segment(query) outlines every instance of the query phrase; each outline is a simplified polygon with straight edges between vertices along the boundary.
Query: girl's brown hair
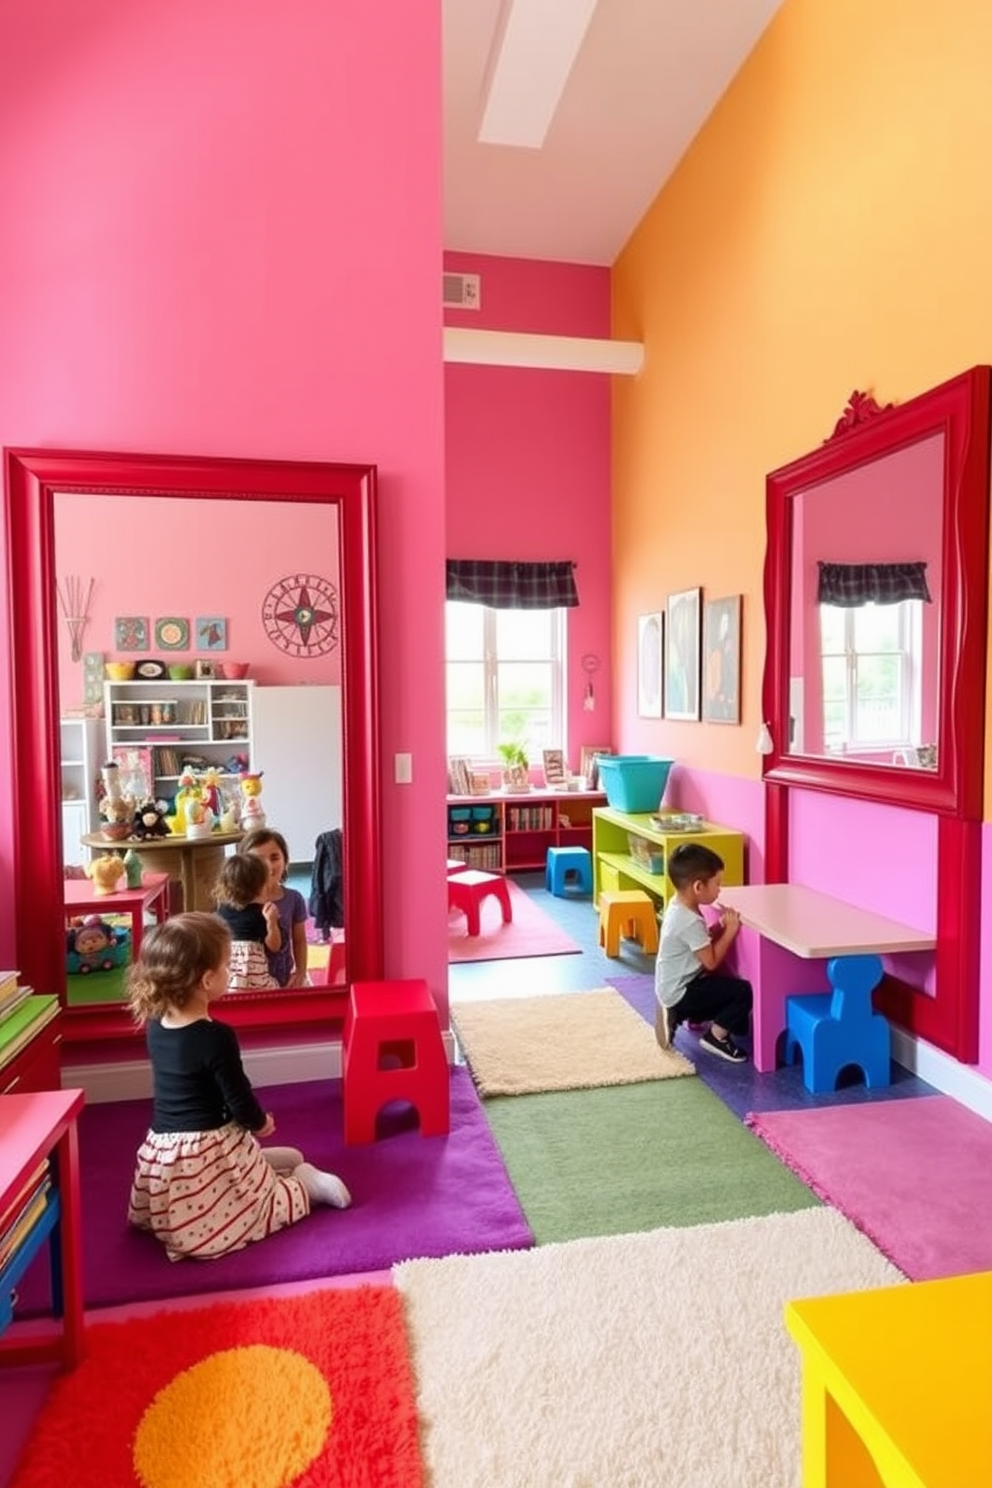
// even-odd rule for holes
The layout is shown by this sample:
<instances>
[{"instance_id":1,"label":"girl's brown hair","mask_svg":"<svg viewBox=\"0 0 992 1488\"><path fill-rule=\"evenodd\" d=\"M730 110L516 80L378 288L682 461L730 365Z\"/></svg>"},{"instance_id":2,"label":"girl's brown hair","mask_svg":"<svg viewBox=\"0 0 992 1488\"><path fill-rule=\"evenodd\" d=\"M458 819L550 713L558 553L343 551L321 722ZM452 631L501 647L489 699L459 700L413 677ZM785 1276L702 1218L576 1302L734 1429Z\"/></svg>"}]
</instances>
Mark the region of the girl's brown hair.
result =
<instances>
[{"instance_id":1,"label":"girl's brown hair","mask_svg":"<svg viewBox=\"0 0 992 1488\"><path fill-rule=\"evenodd\" d=\"M205 974L218 968L229 951L231 939L227 926L216 915L205 912L189 912L174 916L148 932L143 938L139 957L130 970L127 980L127 998L129 1007L136 1022L142 1024L170 1010L181 1010L189 1003Z\"/></svg>"},{"instance_id":2,"label":"girl's brown hair","mask_svg":"<svg viewBox=\"0 0 992 1488\"><path fill-rule=\"evenodd\" d=\"M286 878L289 868L289 851L287 841L281 832L268 827L258 827L248 832L238 845L237 850L238 854L252 854L255 849L274 843L282 854L284 861L282 881Z\"/></svg>"},{"instance_id":3,"label":"girl's brown hair","mask_svg":"<svg viewBox=\"0 0 992 1488\"><path fill-rule=\"evenodd\" d=\"M268 882L268 867L258 856L236 853L225 860L214 890L215 903L242 908L255 901Z\"/></svg>"}]
</instances>

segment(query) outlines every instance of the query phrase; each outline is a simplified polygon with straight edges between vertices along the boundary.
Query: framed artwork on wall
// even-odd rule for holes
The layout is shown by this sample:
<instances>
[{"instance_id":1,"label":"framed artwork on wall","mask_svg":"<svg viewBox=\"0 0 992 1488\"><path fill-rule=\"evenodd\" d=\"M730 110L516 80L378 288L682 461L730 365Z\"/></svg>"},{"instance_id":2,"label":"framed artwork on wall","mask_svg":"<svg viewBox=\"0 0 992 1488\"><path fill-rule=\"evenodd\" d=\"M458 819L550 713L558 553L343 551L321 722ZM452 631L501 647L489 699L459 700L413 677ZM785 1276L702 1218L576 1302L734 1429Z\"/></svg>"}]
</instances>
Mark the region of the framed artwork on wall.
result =
<instances>
[{"instance_id":1,"label":"framed artwork on wall","mask_svg":"<svg viewBox=\"0 0 992 1488\"><path fill-rule=\"evenodd\" d=\"M189 619L172 616L157 618L155 625L155 642L158 649L169 651L187 650L189 648L190 634Z\"/></svg>"},{"instance_id":2,"label":"framed artwork on wall","mask_svg":"<svg viewBox=\"0 0 992 1488\"><path fill-rule=\"evenodd\" d=\"M665 675L664 679L665 715L667 719L697 721L700 717L700 643L701 589L692 588L669 595L667 607Z\"/></svg>"},{"instance_id":3,"label":"framed artwork on wall","mask_svg":"<svg viewBox=\"0 0 992 1488\"><path fill-rule=\"evenodd\" d=\"M705 602L703 614L703 720L708 722L740 724L741 646L741 622L742 596L736 595Z\"/></svg>"},{"instance_id":4,"label":"framed artwork on wall","mask_svg":"<svg viewBox=\"0 0 992 1488\"><path fill-rule=\"evenodd\" d=\"M228 645L227 632L227 618L216 616L198 617L195 622L196 649L203 651L221 651L226 650Z\"/></svg>"},{"instance_id":5,"label":"framed artwork on wall","mask_svg":"<svg viewBox=\"0 0 992 1488\"><path fill-rule=\"evenodd\" d=\"M121 616L115 618L114 629L115 649L119 651L144 651L149 649L149 621L147 617Z\"/></svg>"},{"instance_id":6,"label":"framed artwork on wall","mask_svg":"<svg viewBox=\"0 0 992 1488\"><path fill-rule=\"evenodd\" d=\"M638 712L640 717L657 718L662 717L663 624L664 618L661 612L638 616L637 680Z\"/></svg>"}]
</instances>

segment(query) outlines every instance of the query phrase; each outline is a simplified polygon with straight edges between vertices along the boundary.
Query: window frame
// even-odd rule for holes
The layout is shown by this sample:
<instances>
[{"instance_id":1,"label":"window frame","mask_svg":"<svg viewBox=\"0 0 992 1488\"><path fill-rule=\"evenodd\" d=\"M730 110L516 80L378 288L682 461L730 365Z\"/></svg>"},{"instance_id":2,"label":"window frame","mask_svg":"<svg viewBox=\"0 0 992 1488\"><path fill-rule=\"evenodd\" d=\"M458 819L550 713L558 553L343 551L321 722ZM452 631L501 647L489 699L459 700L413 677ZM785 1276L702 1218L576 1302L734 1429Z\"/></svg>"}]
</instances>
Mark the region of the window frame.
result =
<instances>
[{"instance_id":1,"label":"window frame","mask_svg":"<svg viewBox=\"0 0 992 1488\"><path fill-rule=\"evenodd\" d=\"M503 611L491 606L472 606L482 611L482 657L448 658L446 644L445 667L447 680L450 667L464 664L483 667L483 750L475 752L453 747L450 738L449 716L450 710L446 696L446 745L448 754L466 756L481 765L498 766L500 761L497 747L506 737L499 727L500 714L499 669L517 661L551 665L551 682L549 740L541 743L528 737L524 740L531 762L540 757L540 749L555 747L567 752L567 708L566 685L567 651L567 606L539 612L550 616L550 655L534 657L500 657L498 649L498 617ZM445 600L446 634L452 605L462 607L467 601Z\"/></svg>"}]
</instances>

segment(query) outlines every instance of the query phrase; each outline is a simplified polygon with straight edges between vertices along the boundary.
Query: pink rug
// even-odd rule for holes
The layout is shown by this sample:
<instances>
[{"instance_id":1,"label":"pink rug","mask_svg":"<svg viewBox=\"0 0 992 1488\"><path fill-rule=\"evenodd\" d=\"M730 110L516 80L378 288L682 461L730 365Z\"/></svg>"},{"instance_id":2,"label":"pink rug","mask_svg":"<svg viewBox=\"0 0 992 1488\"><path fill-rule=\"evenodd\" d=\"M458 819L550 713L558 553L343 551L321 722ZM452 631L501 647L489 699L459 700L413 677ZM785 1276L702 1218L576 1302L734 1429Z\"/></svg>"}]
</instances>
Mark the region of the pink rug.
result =
<instances>
[{"instance_id":1,"label":"pink rug","mask_svg":"<svg viewBox=\"0 0 992 1488\"><path fill-rule=\"evenodd\" d=\"M992 1205L989 1200L992 1165L992 1124L947 1096L930 1096L748 1115L745 1122L816 1194L850 1218L911 1281L928 1280L992 1269Z\"/></svg>"},{"instance_id":2,"label":"pink rug","mask_svg":"<svg viewBox=\"0 0 992 1488\"><path fill-rule=\"evenodd\" d=\"M480 935L473 937L468 936L466 915L457 909L449 912L449 963L532 957L579 953L581 948L510 878L508 882L512 912L512 922L504 924L500 904L494 896L485 897L480 908Z\"/></svg>"}]
</instances>

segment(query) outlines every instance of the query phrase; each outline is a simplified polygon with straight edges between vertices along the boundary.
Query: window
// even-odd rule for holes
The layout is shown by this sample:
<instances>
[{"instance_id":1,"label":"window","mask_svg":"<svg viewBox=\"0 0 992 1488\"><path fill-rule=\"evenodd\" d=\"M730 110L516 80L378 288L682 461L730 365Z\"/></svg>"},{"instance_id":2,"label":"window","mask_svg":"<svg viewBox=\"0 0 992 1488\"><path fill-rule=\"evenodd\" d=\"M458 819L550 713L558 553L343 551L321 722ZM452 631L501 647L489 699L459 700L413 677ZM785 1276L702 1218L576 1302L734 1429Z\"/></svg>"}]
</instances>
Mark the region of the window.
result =
<instances>
[{"instance_id":1,"label":"window","mask_svg":"<svg viewBox=\"0 0 992 1488\"><path fill-rule=\"evenodd\" d=\"M922 602L915 599L884 605L869 603L848 609L826 604L819 606L824 706L824 743L827 750L852 752L895 748L919 744L922 713Z\"/></svg>"},{"instance_id":2,"label":"window","mask_svg":"<svg viewBox=\"0 0 992 1488\"><path fill-rule=\"evenodd\" d=\"M446 610L447 753L495 760L499 742L521 741L533 763L545 747L564 747L564 702L565 610L498 610L471 603L447 601Z\"/></svg>"}]
</instances>

